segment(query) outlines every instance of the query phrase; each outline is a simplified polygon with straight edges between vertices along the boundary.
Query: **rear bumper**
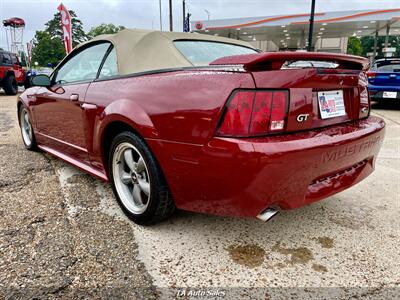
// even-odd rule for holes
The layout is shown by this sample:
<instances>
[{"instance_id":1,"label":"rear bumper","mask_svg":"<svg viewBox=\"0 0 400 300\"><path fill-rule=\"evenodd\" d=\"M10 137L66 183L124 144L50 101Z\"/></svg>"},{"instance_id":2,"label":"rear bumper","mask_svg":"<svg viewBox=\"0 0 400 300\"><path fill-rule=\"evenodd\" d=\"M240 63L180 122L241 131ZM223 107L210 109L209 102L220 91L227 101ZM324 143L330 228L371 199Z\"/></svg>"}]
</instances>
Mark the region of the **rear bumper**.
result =
<instances>
[{"instance_id":1,"label":"rear bumper","mask_svg":"<svg viewBox=\"0 0 400 300\"><path fill-rule=\"evenodd\" d=\"M383 97L383 93L384 91L391 92L397 92L397 99L400 99L400 86L377 86L369 84L368 88L370 93L370 97L373 99L382 99ZM390 99L392 98L387 98Z\"/></svg>"},{"instance_id":2,"label":"rear bumper","mask_svg":"<svg viewBox=\"0 0 400 300\"><path fill-rule=\"evenodd\" d=\"M381 119L373 116L363 120L322 129L279 136L246 139L214 138L205 146L181 144L149 139L149 144L159 160L173 194L177 207L182 209L222 215L249 216L256 216L267 207L276 206L282 209L294 209L322 199L341 191L359 182L373 172L375 162L384 137L385 122Z\"/></svg>"}]
</instances>

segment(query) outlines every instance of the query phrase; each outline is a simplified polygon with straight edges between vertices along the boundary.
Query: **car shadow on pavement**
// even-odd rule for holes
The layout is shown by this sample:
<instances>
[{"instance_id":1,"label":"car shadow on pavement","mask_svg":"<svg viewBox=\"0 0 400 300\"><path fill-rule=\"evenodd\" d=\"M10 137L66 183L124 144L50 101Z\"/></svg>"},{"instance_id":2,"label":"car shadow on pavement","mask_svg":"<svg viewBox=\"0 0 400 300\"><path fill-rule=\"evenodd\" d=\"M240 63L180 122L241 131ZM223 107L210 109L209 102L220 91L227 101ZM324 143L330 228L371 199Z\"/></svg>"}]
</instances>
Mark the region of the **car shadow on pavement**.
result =
<instances>
[{"instance_id":1,"label":"car shadow on pavement","mask_svg":"<svg viewBox=\"0 0 400 300\"><path fill-rule=\"evenodd\" d=\"M400 110L400 103L399 99L395 99L397 100L380 100L379 102L373 101L371 103L371 108L375 110Z\"/></svg>"}]
</instances>

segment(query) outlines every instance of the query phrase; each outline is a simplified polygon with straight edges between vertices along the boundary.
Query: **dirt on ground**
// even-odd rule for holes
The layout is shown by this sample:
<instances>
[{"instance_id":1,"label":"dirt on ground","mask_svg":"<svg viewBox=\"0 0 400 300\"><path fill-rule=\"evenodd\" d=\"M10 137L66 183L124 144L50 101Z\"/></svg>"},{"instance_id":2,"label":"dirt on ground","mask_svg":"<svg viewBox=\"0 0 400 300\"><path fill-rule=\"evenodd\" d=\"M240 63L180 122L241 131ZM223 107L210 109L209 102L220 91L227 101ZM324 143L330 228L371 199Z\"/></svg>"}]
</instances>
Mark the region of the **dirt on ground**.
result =
<instances>
[{"instance_id":1,"label":"dirt on ground","mask_svg":"<svg viewBox=\"0 0 400 300\"><path fill-rule=\"evenodd\" d=\"M0 298L20 299L39 298L62 298L69 299L81 297L100 298L114 297L128 299L156 299L159 295L150 276L146 271L143 263L138 260L138 248L131 225L101 211L95 186L95 180L89 175L78 174L70 178L71 184L67 188L62 186L60 180L60 171L63 167L62 163L44 153L27 151L22 144L16 115L16 98L0 95L0 283ZM80 207L79 211L71 211L71 203Z\"/></svg>"}]
</instances>

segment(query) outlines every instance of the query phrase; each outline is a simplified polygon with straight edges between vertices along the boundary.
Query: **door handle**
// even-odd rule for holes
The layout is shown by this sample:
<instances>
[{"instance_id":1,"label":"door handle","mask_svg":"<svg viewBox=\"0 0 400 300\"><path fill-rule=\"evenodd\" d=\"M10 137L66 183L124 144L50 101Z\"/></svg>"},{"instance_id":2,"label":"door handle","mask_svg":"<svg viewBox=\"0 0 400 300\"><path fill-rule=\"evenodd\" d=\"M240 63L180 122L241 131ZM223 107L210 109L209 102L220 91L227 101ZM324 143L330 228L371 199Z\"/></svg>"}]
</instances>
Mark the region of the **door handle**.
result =
<instances>
[{"instance_id":1,"label":"door handle","mask_svg":"<svg viewBox=\"0 0 400 300\"><path fill-rule=\"evenodd\" d=\"M77 94L71 94L69 98L71 101L78 101L79 99L79 95Z\"/></svg>"}]
</instances>

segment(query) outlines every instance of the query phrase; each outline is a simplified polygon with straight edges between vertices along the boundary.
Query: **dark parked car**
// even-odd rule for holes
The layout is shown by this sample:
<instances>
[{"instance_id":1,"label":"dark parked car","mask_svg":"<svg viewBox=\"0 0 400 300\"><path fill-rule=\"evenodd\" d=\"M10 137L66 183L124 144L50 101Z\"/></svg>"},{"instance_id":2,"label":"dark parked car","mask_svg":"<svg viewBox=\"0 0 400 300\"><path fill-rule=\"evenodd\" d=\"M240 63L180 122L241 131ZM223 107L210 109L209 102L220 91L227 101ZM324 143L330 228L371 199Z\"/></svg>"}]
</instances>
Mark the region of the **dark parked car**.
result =
<instances>
[{"instance_id":1,"label":"dark parked car","mask_svg":"<svg viewBox=\"0 0 400 300\"><path fill-rule=\"evenodd\" d=\"M365 72L369 65L367 60L360 57L325 53L259 53L248 44L241 41L198 34L132 30L124 30L114 35L99 36L77 47L57 66L50 78L46 75L38 75L31 80L36 86L24 92L18 99L18 112L23 140L27 149L39 148L105 181L109 181L122 208L133 221L142 224L157 222L169 216L175 208L214 214L256 217L266 220L275 215L278 209L293 209L318 201L352 186L371 174L384 136L385 121L369 114L370 105ZM308 66L282 68L287 62L306 61L329 62Z\"/></svg>"},{"instance_id":2,"label":"dark parked car","mask_svg":"<svg viewBox=\"0 0 400 300\"><path fill-rule=\"evenodd\" d=\"M400 58L383 58L375 61L368 73L369 87L370 94L372 99L377 101L382 100L396 99L400 100Z\"/></svg>"}]
</instances>

